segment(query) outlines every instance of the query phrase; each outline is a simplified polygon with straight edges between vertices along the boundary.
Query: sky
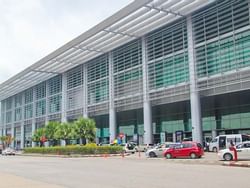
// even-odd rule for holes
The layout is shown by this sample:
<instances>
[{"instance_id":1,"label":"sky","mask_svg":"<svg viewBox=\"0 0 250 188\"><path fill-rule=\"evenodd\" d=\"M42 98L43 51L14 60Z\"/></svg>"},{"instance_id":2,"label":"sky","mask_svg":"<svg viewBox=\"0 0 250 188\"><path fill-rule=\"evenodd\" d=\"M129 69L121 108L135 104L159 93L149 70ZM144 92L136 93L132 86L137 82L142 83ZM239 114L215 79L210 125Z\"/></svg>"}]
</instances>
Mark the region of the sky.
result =
<instances>
[{"instance_id":1,"label":"sky","mask_svg":"<svg viewBox=\"0 0 250 188\"><path fill-rule=\"evenodd\" d=\"M133 1L134 0L0 0L0 84L7 80L44 57L99 23Z\"/></svg>"}]
</instances>

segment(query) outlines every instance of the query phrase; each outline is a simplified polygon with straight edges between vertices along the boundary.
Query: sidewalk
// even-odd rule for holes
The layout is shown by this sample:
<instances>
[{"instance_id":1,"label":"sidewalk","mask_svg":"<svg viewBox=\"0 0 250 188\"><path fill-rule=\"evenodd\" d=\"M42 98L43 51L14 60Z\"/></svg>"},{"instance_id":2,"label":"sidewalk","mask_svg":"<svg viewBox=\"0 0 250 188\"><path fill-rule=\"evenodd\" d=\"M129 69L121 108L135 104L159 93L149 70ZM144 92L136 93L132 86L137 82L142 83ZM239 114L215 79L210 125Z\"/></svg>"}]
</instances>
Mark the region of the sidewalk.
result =
<instances>
[{"instance_id":1,"label":"sidewalk","mask_svg":"<svg viewBox=\"0 0 250 188\"><path fill-rule=\"evenodd\" d=\"M64 188L66 187L50 184L46 183L37 181L30 180L22 177L0 172L0 181L1 179L0 187L3 188L46 188Z\"/></svg>"},{"instance_id":2,"label":"sidewalk","mask_svg":"<svg viewBox=\"0 0 250 188\"><path fill-rule=\"evenodd\" d=\"M170 163L188 164L191 165L215 165L230 166L241 167L245 167L250 168L250 160L246 161L241 160L236 162L234 161L223 161L218 159L217 153L208 152L207 151L203 157L199 159L181 158L172 159L158 158L148 158L142 153L139 158L137 153L128 157L126 157L126 159L143 160L141 159L148 160L159 160Z\"/></svg>"},{"instance_id":3,"label":"sidewalk","mask_svg":"<svg viewBox=\"0 0 250 188\"><path fill-rule=\"evenodd\" d=\"M232 161L228 162L224 162L223 165L224 166L240 167L243 167L250 168L250 161Z\"/></svg>"}]
</instances>

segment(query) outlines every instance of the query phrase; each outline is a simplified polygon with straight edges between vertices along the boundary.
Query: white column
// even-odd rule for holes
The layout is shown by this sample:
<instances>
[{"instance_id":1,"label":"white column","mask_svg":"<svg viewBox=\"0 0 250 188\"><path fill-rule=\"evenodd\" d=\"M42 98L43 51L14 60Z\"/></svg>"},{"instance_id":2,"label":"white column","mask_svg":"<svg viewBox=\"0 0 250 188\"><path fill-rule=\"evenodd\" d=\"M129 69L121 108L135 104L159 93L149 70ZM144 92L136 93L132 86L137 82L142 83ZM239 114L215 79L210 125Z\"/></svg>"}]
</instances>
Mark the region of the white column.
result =
<instances>
[{"instance_id":1,"label":"white column","mask_svg":"<svg viewBox=\"0 0 250 188\"><path fill-rule=\"evenodd\" d=\"M36 116L36 90L34 86L33 88L33 113L32 124L32 128L31 132L33 133L31 133L33 137L35 130ZM33 146L31 147L35 147L35 142L32 141L31 145Z\"/></svg>"},{"instance_id":2,"label":"white column","mask_svg":"<svg viewBox=\"0 0 250 188\"><path fill-rule=\"evenodd\" d=\"M1 108L2 106L2 101L0 101L0 131L0 136L2 136L2 131L3 127L2 120L2 110L4 109Z\"/></svg>"},{"instance_id":3,"label":"white column","mask_svg":"<svg viewBox=\"0 0 250 188\"><path fill-rule=\"evenodd\" d=\"M45 125L47 125L49 121L49 81L46 81L46 103L45 101L46 105L45 118Z\"/></svg>"},{"instance_id":4,"label":"white column","mask_svg":"<svg viewBox=\"0 0 250 188\"><path fill-rule=\"evenodd\" d=\"M11 147L14 148L15 138L15 134L14 136L15 131L13 130L15 130L14 125L14 123L12 123L11 132L11 137L14 138L12 142L11 143Z\"/></svg>"},{"instance_id":5,"label":"white column","mask_svg":"<svg viewBox=\"0 0 250 188\"><path fill-rule=\"evenodd\" d=\"M11 137L14 138L12 142L11 143L11 147L14 148L15 138L13 137L15 137L14 133L15 133L14 129L15 115L15 100L13 96L12 98L12 118L11 133Z\"/></svg>"},{"instance_id":6,"label":"white column","mask_svg":"<svg viewBox=\"0 0 250 188\"><path fill-rule=\"evenodd\" d=\"M87 74L87 66L86 62L83 66L83 117L86 118L88 117L88 94L87 79L88 79Z\"/></svg>"},{"instance_id":7,"label":"white column","mask_svg":"<svg viewBox=\"0 0 250 188\"><path fill-rule=\"evenodd\" d=\"M4 118L3 122L3 126L2 135L5 136L6 134L6 99L4 102L4 117L2 118Z\"/></svg>"},{"instance_id":8,"label":"white column","mask_svg":"<svg viewBox=\"0 0 250 188\"><path fill-rule=\"evenodd\" d=\"M110 138L110 142L112 142L116 137L116 131L117 127L116 122L116 112L114 102L114 87L113 70L113 59L111 51L109 54L109 126Z\"/></svg>"},{"instance_id":9,"label":"white column","mask_svg":"<svg viewBox=\"0 0 250 188\"><path fill-rule=\"evenodd\" d=\"M21 141L20 145L20 148L23 149L24 147L24 121L25 107L25 93L23 93L22 98L22 115L21 130L21 138L20 143Z\"/></svg>"},{"instance_id":10,"label":"white column","mask_svg":"<svg viewBox=\"0 0 250 188\"><path fill-rule=\"evenodd\" d=\"M66 103L67 99L66 101L67 93L67 77L66 73L63 73L62 76L62 94L61 109L61 122L67 122L66 111L67 104Z\"/></svg>"},{"instance_id":11,"label":"white column","mask_svg":"<svg viewBox=\"0 0 250 188\"><path fill-rule=\"evenodd\" d=\"M24 122L22 122L21 125L21 143L20 148L23 149L24 147Z\"/></svg>"},{"instance_id":12,"label":"white column","mask_svg":"<svg viewBox=\"0 0 250 188\"><path fill-rule=\"evenodd\" d=\"M196 63L195 54L194 43L192 25L192 17L188 15L187 20L187 25L188 45L188 51L189 65L189 69L190 89L190 94L191 112L192 132L193 141L196 141L202 143L203 139L202 130L201 111L200 106L200 98L197 83Z\"/></svg>"},{"instance_id":13,"label":"white column","mask_svg":"<svg viewBox=\"0 0 250 188\"><path fill-rule=\"evenodd\" d=\"M153 142L153 136L152 119L151 106L148 94L149 89L148 88L148 76L147 72L148 68L147 63L147 53L145 37L142 37L142 64L143 82L143 105L144 131L144 144L152 144Z\"/></svg>"},{"instance_id":14,"label":"white column","mask_svg":"<svg viewBox=\"0 0 250 188\"><path fill-rule=\"evenodd\" d=\"M34 120L32 123L32 137L34 135L36 128ZM35 147L36 144L34 144L36 143L32 141L32 147Z\"/></svg>"}]
</instances>

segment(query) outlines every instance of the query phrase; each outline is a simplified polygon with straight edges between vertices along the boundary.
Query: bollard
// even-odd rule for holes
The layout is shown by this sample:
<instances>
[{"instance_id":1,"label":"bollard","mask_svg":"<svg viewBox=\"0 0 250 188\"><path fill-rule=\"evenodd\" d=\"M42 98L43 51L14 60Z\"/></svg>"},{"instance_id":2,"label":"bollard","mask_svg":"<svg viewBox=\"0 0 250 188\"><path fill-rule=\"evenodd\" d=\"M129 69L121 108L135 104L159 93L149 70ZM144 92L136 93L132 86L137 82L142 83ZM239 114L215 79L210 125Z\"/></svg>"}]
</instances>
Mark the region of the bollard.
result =
<instances>
[{"instance_id":1,"label":"bollard","mask_svg":"<svg viewBox=\"0 0 250 188\"><path fill-rule=\"evenodd\" d=\"M124 151L122 151L121 154L122 158L124 158Z\"/></svg>"},{"instance_id":2,"label":"bollard","mask_svg":"<svg viewBox=\"0 0 250 188\"><path fill-rule=\"evenodd\" d=\"M138 153L139 159L141 156L140 150L139 149Z\"/></svg>"}]
</instances>

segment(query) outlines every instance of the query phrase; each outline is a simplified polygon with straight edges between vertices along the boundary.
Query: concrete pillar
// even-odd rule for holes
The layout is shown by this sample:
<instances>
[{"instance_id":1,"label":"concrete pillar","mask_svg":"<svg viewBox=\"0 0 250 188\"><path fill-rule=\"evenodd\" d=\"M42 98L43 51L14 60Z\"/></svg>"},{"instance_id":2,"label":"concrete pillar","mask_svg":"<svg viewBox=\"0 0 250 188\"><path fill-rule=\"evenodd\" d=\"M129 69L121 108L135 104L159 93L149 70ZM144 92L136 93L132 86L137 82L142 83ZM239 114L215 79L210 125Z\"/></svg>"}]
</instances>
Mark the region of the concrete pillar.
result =
<instances>
[{"instance_id":1,"label":"concrete pillar","mask_svg":"<svg viewBox=\"0 0 250 188\"><path fill-rule=\"evenodd\" d=\"M33 89L33 114L32 123L31 127L32 125L31 135L33 136L35 131L36 117L36 90L34 86ZM35 142L32 142L31 145L33 147L35 146ZM45 104L46 106L47 109L47 103ZM47 88L46 87L46 93L47 92ZM46 94L47 97L47 93Z\"/></svg>"},{"instance_id":2,"label":"concrete pillar","mask_svg":"<svg viewBox=\"0 0 250 188\"><path fill-rule=\"evenodd\" d=\"M32 137L34 135L36 128L34 120L32 123ZM35 147L36 145L36 143L32 141L32 147Z\"/></svg>"},{"instance_id":3,"label":"concrete pillar","mask_svg":"<svg viewBox=\"0 0 250 188\"><path fill-rule=\"evenodd\" d=\"M187 20L187 25L188 45L188 51L189 65L189 69L190 89L190 96L191 112L192 132L193 141L196 141L202 143L203 140L202 129L201 112L199 90L198 92L197 81L196 64L195 53L194 42L192 26L192 17L188 15Z\"/></svg>"},{"instance_id":4,"label":"concrete pillar","mask_svg":"<svg viewBox=\"0 0 250 188\"><path fill-rule=\"evenodd\" d=\"M24 124L22 121L21 128L21 143L20 148L23 149L24 147Z\"/></svg>"},{"instance_id":5,"label":"concrete pillar","mask_svg":"<svg viewBox=\"0 0 250 188\"><path fill-rule=\"evenodd\" d=\"M116 131L117 127L116 122L116 112L114 102L114 87L113 70L113 59L111 51L109 54L109 124L110 140L110 144L116 137Z\"/></svg>"},{"instance_id":6,"label":"concrete pillar","mask_svg":"<svg viewBox=\"0 0 250 188\"><path fill-rule=\"evenodd\" d=\"M87 84L87 66L86 62L83 66L83 117L86 118L88 117L88 93L87 89L88 91Z\"/></svg>"},{"instance_id":7,"label":"concrete pillar","mask_svg":"<svg viewBox=\"0 0 250 188\"><path fill-rule=\"evenodd\" d=\"M62 94L61 109L61 122L67 122L66 112L67 104L67 99L66 101L67 93L67 77L66 73L63 73L62 76Z\"/></svg>"},{"instance_id":8,"label":"concrete pillar","mask_svg":"<svg viewBox=\"0 0 250 188\"><path fill-rule=\"evenodd\" d=\"M22 97L22 115L21 130L21 136L20 145L20 149L23 149L24 147L24 121L25 107L25 94L23 94Z\"/></svg>"},{"instance_id":9,"label":"concrete pillar","mask_svg":"<svg viewBox=\"0 0 250 188\"><path fill-rule=\"evenodd\" d=\"M15 131L14 124L13 122L11 129L11 137L14 138L12 142L11 143L11 148L14 148L15 146Z\"/></svg>"},{"instance_id":10,"label":"concrete pillar","mask_svg":"<svg viewBox=\"0 0 250 188\"><path fill-rule=\"evenodd\" d=\"M45 125L47 125L49 121L49 95L50 97L49 90L49 81L46 81L46 105L45 120ZM35 128L36 130L36 127Z\"/></svg>"},{"instance_id":11,"label":"concrete pillar","mask_svg":"<svg viewBox=\"0 0 250 188\"><path fill-rule=\"evenodd\" d=\"M15 117L15 97L12 97L12 117L11 132L11 137L14 138L11 143L10 145L13 149L15 145L15 137L14 139L15 135L14 133L15 133L14 129L15 131L14 127Z\"/></svg>"},{"instance_id":12,"label":"concrete pillar","mask_svg":"<svg viewBox=\"0 0 250 188\"><path fill-rule=\"evenodd\" d=\"M152 144L153 142L153 136L152 119L151 106L148 94L149 93L148 84L148 76L147 71L148 73L147 59L147 55L146 42L144 37L142 37L142 64L143 82L143 108L144 126L144 144Z\"/></svg>"}]
</instances>

